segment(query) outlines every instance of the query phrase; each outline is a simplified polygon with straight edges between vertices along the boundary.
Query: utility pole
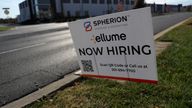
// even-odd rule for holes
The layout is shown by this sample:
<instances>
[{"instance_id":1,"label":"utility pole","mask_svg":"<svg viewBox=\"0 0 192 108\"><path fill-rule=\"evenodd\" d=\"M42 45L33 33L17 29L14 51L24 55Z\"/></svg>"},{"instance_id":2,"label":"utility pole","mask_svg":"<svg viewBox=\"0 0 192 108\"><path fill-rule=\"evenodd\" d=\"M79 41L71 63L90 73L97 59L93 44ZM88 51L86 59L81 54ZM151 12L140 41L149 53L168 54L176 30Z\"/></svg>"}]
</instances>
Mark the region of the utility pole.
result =
<instances>
[{"instance_id":1,"label":"utility pole","mask_svg":"<svg viewBox=\"0 0 192 108\"><path fill-rule=\"evenodd\" d=\"M142 8L146 6L145 1L146 0L136 0L134 7L134 9Z\"/></svg>"}]
</instances>

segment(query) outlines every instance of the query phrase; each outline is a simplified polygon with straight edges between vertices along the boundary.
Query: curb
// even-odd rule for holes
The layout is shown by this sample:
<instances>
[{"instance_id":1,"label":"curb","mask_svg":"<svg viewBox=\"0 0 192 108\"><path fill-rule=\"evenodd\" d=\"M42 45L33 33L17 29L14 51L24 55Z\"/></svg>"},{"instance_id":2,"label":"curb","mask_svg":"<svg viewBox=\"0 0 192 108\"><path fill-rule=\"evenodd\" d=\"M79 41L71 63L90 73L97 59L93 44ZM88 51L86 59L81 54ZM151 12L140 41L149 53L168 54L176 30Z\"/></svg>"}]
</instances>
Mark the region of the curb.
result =
<instances>
[{"instance_id":1,"label":"curb","mask_svg":"<svg viewBox=\"0 0 192 108\"><path fill-rule=\"evenodd\" d=\"M43 97L43 96L47 96L48 94L52 93L57 90L68 85L72 83L80 78L80 76L74 75L75 72L79 72L81 70L78 70L74 72L66 75L65 74L64 78L54 82L34 92L17 100L13 102L1 107L2 108L20 108L32 103L33 102Z\"/></svg>"},{"instance_id":2,"label":"curb","mask_svg":"<svg viewBox=\"0 0 192 108\"><path fill-rule=\"evenodd\" d=\"M20 108L32 103L33 102L41 98L42 98L42 97L54 92L55 91L72 83L80 78L81 77L74 74L80 74L80 72L82 71L78 70L74 72L64 76L64 78L54 82L34 92L13 102L1 107L2 108ZM181 25L186 22L190 19L192 18L192 17L189 18L177 24L172 26L161 32L155 35L154 36L154 40L156 40L162 36L166 33Z\"/></svg>"},{"instance_id":3,"label":"curb","mask_svg":"<svg viewBox=\"0 0 192 108\"><path fill-rule=\"evenodd\" d=\"M165 34L177 27L183 24L192 18L192 17L186 19L185 20L178 23L160 32L155 35L154 36L154 40L156 40Z\"/></svg>"}]
</instances>

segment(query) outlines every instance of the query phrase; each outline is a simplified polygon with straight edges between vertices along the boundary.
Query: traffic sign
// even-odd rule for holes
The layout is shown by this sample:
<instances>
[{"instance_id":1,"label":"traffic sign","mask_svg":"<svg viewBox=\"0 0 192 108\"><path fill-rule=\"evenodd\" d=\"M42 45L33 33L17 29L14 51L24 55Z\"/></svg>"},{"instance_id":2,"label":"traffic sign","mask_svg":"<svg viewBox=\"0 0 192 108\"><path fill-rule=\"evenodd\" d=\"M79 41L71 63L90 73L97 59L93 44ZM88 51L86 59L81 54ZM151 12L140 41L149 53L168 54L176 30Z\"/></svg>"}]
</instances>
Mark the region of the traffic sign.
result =
<instances>
[{"instance_id":1,"label":"traffic sign","mask_svg":"<svg viewBox=\"0 0 192 108\"><path fill-rule=\"evenodd\" d=\"M8 11L10 10L5 9L4 12L7 16L10 12Z\"/></svg>"}]
</instances>

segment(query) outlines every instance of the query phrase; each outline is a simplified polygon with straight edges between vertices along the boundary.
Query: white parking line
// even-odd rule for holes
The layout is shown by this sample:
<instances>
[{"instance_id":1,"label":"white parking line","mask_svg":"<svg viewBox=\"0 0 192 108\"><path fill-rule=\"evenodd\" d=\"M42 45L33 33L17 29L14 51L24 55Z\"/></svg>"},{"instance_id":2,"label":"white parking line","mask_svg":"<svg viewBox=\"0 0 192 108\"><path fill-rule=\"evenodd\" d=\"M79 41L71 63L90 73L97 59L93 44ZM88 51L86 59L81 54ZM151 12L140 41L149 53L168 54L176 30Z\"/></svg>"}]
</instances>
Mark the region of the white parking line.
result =
<instances>
[{"instance_id":1,"label":"white parking line","mask_svg":"<svg viewBox=\"0 0 192 108\"><path fill-rule=\"evenodd\" d=\"M47 43L38 43L40 44L36 44L24 47L14 49L6 51L0 52L0 55L8 53L10 53L22 50L34 47L40 46L45 44Z\"/></svg>"}]
</instances>

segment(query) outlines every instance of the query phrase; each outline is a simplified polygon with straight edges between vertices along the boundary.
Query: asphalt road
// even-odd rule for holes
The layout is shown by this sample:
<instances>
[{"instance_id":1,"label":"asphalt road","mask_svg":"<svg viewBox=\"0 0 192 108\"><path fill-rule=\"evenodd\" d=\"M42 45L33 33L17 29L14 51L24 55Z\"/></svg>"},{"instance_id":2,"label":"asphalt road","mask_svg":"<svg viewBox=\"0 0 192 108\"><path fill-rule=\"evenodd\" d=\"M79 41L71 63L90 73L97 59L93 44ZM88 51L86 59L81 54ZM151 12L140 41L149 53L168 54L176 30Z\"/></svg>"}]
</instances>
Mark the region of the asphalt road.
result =
<instances>
[{"instance_id":1,"label":"asphalt road","mask_svg":"<svg viewBox=\"0 0 192 108\"><path fill-rule=\"evenodd\" d=\"M64 75L75 70L79 68L76 55L70 35L69 30L57 32L46 34L40 35L36 35L28 37L14 39L10 39L5 41L0 41L0 106L18 98L34 91L60 78L64 77Z\"/></svg>"},{"instance_id":2,"label":"asphalt road","mask_svg":"<svg viewBox=\"0 0 192 108\"><path fill-rule=\"evenodd\" d=\"M0 37L5 36L10 36L24 34L33 33L31 32L35 33L33 32L39 32L44 31L42 32L47 32L51 31L51 32L55 30L59 30L63 28L68 26L67 23L47 23L49 24L44 24L30 25L20 26L16 26L15 29L11 30L11 32L9 31L0 32Z\"/></svg>"},{"instance_id":3,"label":"asphalt road","mask_svg":"<svg viewBox=\"0 0 192 108\"><path fill-rule=\"evenodd\" d=\"M65 29L68 27L66 23L52 23L50 24L44 24L28 26L22 26L18 27L14 30L3 32L0 33L0 106L19 98L32 92L48 84L65 76L65 74L69 73L80 68L77 61L77 57L74 49L72 40L68 29ZM169 15L157 17L153 17L154 33L157 33L162 30L187 18L192 15L186 14L176 14L172 15Z\"/></svg>"}]
</instances>

